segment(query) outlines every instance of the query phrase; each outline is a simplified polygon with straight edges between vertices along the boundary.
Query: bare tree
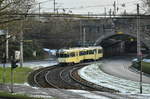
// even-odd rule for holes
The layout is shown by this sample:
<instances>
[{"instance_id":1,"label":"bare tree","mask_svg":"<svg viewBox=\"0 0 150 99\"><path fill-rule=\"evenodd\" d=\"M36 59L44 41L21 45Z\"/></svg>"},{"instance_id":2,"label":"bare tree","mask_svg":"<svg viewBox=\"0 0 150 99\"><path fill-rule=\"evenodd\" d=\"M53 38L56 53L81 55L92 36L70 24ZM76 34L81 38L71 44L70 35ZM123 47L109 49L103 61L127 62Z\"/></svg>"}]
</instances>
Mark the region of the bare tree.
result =
<instances>
[{"instance_id":1,"label":"bare tree","mask_svg":"<svg viewBox=\"0 0 150 99\"><path fill-rule=\"evenodd\" d=\"M14 21L15 20L19 20L20 18L20 16L15 15L19 13L24 14L25 14L29 12L29 11L33 6L33 2L34 4L35 0L0 0L0 24L2 24Z\"/></svg>"},{"instance_id":2,"label":"bare tree","mask_svg":"<svg viewBox=\"0 0 150 99\"><path fill-rule=\"evenodd\" d=\"M142 7L141 8L145 15L146 14L150 14L150 0L141 0L142 2Z\"/></svg>"}]
</instances>

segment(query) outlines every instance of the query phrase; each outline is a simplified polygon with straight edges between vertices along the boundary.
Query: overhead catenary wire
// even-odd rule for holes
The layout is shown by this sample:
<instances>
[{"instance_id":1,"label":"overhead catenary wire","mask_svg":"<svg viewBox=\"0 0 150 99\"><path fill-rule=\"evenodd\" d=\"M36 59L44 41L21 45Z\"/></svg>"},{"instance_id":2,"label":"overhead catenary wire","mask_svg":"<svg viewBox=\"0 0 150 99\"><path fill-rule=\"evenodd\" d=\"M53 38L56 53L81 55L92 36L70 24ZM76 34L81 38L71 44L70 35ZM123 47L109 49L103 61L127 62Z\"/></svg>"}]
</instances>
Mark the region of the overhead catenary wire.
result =
<instances>
[{"instance_id":1,"label":"overhead catenary wire","mask_svg":"<svg viewBox=\"0 0 150 99\"><path fill-rule=\"evenodd\" d=\"M93 8L93 7L97 7L100 8L100 7L107 7L110 6L110 7L113 6L112 4L106 4L106 5L88 5L88 6L78 6L78 7L71 7L71 8L68 7L64 7L59 9L70 9L70 10L73 10L73 9L79 9L80 10L80 9ZM137 1L138 0L130 1L130 2L125 2L125 3L118 3L116 4L117 6L121 6L122 4L131 4L131 3L135 3L135 1ZM46 0L46 1L43 1L38 3L34 3L33 5L38 5L39 3L43 4L54 0ZM49 9L53 9L53 8L49 8ZM43 8L43 7L40 7ZM48 8L47 9L48 9Z\"/></svg>"},{"instance_id":2,"label":"overhead catenary wire","mask_svg":"<svg viewBox=\"0 0 150 99\"><path fill-rule=\"evenodd\" d=\"M94 5L82 6L69 8L64 8L67 9L83 9L95 7L106 7L110 6L110 7L114 5L110 4L107 4L105 5ZM138 1L136 0L132 1L123 3L119 3L118 5L118 3L115 5L120 6L123 4L127 4L125 5L135 3L135 1Z\"/></svg>"},{"instance_id":3,"label":"overhead catenary wire","mask_svg":"<svg viewBox=\"0 0 150 99\"><path fill-rule=\"evenodd\" d=\"M42 4L47 3L52 1L54 0L47 0L39 2L38 2L31 4L34 5L38 5L40 2Z\"/></svg>"},{"instance_id":4,"label":"overhead catenary wire","mask_svg":"<svg viewBox=\"0 0 150 99\"><path fill-rule=\"evenodd\" d=\"M68 8L70 7L63 7L62 5L58 7L57 5L56 7L56 9L62 11L63 13L65 9L66 12L68 10L72 12L74 9L74 11L77 10L81 10L93 8L104 8L104 7L109 9L112 8L113 8L113 4L102 4L98 5L92 5L82 6L84 5L73 7ZM51 1L55 1L53 0L44 0L46 1L36 2L38 3L34 3L31 5L35 5L35 6L32 11L33 13L34 11L37 12L39 8L38 6L40 2L41 13L42 12L52 12L53 8L54 9L51 5L51 7L47 6L45 6L46 3L51 2L52 4L53 6L53 2ZM131 0L133 1L125 2L117 2L116 5L118 8L120 12L122 10L128 8L127 6L133 5L134 2L134 4L138 1L136 0ZM58 5L60 3L55 3ZM125 5L125 7L122 6Z\"/></svg>"}]
</instances>

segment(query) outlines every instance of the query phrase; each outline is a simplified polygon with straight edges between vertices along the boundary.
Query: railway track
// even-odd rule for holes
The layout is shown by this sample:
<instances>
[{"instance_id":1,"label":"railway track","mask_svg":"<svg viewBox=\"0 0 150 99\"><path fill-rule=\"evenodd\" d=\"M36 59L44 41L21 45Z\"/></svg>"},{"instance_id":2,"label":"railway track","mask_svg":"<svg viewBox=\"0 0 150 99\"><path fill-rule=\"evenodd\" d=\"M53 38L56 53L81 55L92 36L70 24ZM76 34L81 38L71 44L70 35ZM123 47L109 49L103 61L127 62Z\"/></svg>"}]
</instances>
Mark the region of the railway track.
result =
<instances>
[{"instance_id":1,"label":"railway track","mask_svg":"<svg viewBox=\"0 0 150 99\"><path fill-rule=\"evenodd\" d=\"M52 70L48 72L45 76L45 78L49 84L53 86L55 88L68 89L74 89L74 85L73 87L72 85L67 83L63 80L61 78L60 72L67 66L62 66L64 67L59 67Z\"/></svg>"},{"instance_id":2,"label":"railway track","mask_svg":"<svg viewBox=\"0 0 150 99\"><path fill-rule=\"evenodd\" d=\"M29 85L30 85L34 87L39 87L46 88L53 87L49 85L45 79L45 76L48 71L54 69L52 68L57 68L55 67L59 65L54 65L54 66L43 68L41 68L30 73L28 77L28 81Z\"/></svg>"},{"instance_id":3,"label":"railway track","mask_svg":"<svg viewBox=\"0 0 150 99\"><path fill-rule=\"evenodd\" d=\"M31 86L41 87L44 88L48 88L71 89L87 90L92 91L97 91L114 92L118 92L118 91L107 88L102 87L94 84L82 79L83 78L80 78L77 72L78 70L79 69L83 67L88 65L88 63L83 63L85 64L80 64L73 66L58 66L58 65L50 67L43 68L35 71L30 74L28 78L29 78L28 81Z\"/></svg>"},{"instance_id":4,"label":"railway track","mask_svg":"<svg viewBox=\"0 0 150 99\"><path fill-rule=\"evenodd\" d=\"M48 71L56 67L52 67L50 68L44 69L35 74L34 79L34 80L38 87L46 88L51 87L45 79L46 78L44 78Z\"/></svg>"},{"instance_id":5,"label":"railway track","mask_svg":"<svg viewBox=\"0 0 150 99\"><path fill-rule=\"evenodd\" d=\"M79 69L83 67L81 64L81 66L79 65L75 67L67 67L60 72L60 76L62 80L63 80L67 83L73 86L75 86L75 89L90 90L93 91L94 90L96 90L83 85L77 81L71 78L73 77L69 74L71 74L71 70L76 68L80 68ZM87 65L87 64L86 63L86 65Z\"/></svg>"}]
</instances>

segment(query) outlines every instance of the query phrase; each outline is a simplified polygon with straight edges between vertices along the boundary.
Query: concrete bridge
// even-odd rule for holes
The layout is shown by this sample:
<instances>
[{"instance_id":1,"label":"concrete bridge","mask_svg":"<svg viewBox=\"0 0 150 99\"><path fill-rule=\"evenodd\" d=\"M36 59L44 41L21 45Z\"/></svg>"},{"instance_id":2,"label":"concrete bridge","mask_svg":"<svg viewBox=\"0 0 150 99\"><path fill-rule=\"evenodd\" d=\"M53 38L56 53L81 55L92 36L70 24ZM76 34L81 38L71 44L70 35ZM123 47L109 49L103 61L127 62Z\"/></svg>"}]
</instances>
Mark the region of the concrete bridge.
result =
<instances>
[{"instance_id":1,"label":"concrete bridge","mask_svg":"<svg viewBox=\"0 0 150 99\"><path fill-rule=\"evenodd\" d=\"M134 42L134 45L130 44L135 47L134 49L136 49L136 44L137 32L137 19L134 17L130 17L128 18L111 18L95 20L82 20L82 30L81 39L83 43L86 42L92 42L93 45L101 45L105 47L105 45L110 45L112 44L108 44L108 40L109 41L113 44L112 42L117 43L115 42L120 42L120 45L118 47L120 46L120 50L123 43L121 42ZM141 15L140 22L140 31L141 43L143 48L150 49L150 18L148 17L142 17Z\"/></svg>"}]
</instances>

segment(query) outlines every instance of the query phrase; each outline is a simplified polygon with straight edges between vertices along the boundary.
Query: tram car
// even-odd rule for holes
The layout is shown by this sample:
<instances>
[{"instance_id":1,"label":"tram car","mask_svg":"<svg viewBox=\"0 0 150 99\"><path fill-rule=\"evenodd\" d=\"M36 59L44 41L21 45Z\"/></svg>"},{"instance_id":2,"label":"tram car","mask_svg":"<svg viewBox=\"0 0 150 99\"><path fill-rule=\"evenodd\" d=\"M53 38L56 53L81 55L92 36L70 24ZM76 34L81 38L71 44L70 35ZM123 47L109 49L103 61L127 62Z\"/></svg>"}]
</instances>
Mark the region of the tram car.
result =
<instances>
[{"instance_id":1,"label":"tram car","mask_svg":"<svg viewBox=\"0 0 150 99\"><path fill-rule=\"evenodd\" d=\"M86 60L97 60L103 57L103 50L101 46L96 46L98 47L83 47L77 48L63 49L59 50L58 54L57 52L58 62L61 64L74 64L79 63Z\"/></svg>"}]
</instances>

